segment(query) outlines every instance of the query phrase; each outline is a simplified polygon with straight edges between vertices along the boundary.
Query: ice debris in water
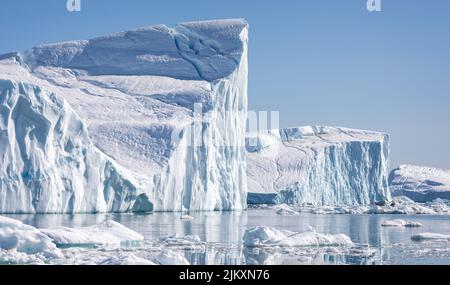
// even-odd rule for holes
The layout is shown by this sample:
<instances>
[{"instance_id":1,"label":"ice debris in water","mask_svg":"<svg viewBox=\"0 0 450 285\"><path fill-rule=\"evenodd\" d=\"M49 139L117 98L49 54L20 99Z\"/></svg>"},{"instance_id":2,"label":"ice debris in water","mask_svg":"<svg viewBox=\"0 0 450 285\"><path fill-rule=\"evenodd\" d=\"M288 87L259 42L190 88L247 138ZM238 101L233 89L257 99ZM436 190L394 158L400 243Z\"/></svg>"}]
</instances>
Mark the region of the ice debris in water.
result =
<instances>
[{"instance_id":1,"label":"ice debris in water","mask_svg":"<svg viewBox=\"0 0 450 285\"><path fill-rule=\"evenodd\" d=\"M160 239L160 244L164 246L184 246L182 247L189 246L193 246L202 245L204 244L198 236L194 235L190 235L182 236L178 233L177 233L173 235L169 235L165 237Z\"/></svg>"},{"instance_id":2,"label":"ice debris in water","mask_svg":"<svg viewBox=\"0 0 450 285\"><path fill-rule=\"evenodd\" d=\"M270 246L291 247L314 246L350 246L354 244L346 234L338 234L334 235L317 233L313 231L299 232L293 232L285 230L278 230L274 228L266 226L255 226L257 227L252 227L246 230L243 239L244 246L249 247L263 247Z\"/></svg>"},{"instance_id":3,"label":"ice debris in water","mask_svg":"<svg viewBox=\"0 0 450 285\"><path fill-rule=\"evenodd\" d=\"M190 265L190 264L187 260L181 253L173 251L167 250L163 250L156 258L156 260L162 265Z\"/></svg>"},{"instance_id":4,"label":"ice debris in water","mask_svg":"<svg viewBox=\"0 0 450 285\"><path fill-rule=\"evenodd\" d=\"M423 214L429 215L438 214L450 214L450 201L447 200L437 199L433 201L422 203L418 203L404 196L398 196L400 197L395 197L390 201L383 203L371 205L351 206L352 205L330 206L322 206L302 205L294 206L290 205L291 208L302 213L325 214L404 214L408 215ZM258 205L257 208L263 208L265 207ZM276 206L265 206L270 208Z\"/></svg>"},{"instance_id":5,"label":"ice debris in water","mask_svg":"<svg viewBox=\"0 0 450 285\"><path fill-rule=\"evenodd\" d=\"M400 219L396 219L394 220L387 220L382 223L381 226L386 227L421 227L422 225L422 224L418 222L406 221Z\"/></svg>"},{"instance_id":6,"label":"ice debris in water","mask_svg":"<svg viewBox=\"0 0 450 285\"><path fill-rule=\"evenodd\" d=\"M299 212L296 211L292 209L292 208L285 204L281 204L274 207L274 211L279 215L299 215Z\"/></svg>"}]
</instances>

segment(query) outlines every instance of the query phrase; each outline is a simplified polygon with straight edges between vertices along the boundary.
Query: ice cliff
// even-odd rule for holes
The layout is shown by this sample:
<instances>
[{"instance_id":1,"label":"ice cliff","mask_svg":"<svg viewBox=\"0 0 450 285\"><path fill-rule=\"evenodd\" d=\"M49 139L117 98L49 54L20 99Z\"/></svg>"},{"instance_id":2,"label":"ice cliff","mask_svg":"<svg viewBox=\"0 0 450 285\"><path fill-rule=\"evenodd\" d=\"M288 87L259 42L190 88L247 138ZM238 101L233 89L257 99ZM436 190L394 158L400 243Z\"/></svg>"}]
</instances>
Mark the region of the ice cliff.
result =
<instances>
[{"instance_id":1,"label":"ice cliff","mask_svg":"<svg viewBox=\"0 0 450 285\"><path fill-rule=\"evenodd\" d=\"M390 188L393 196L405 196L416 202L428 202L437 199L441 199L450 200L450 171L441 169L426 167L407 165L402 165L392 171L389 177Z\"/></svg>"},{"instance_id":2,"label":"ice cliff","mask_svg":"<svg viewBox=\"0 0 450 285\"><path fill-rule=\"evenodd\" d=\"M191 210L223 210L242 209L246 207L245 126L247 103L247 23L240 19L184 23L171 28L161 25L147 27L84 41L76 41L38 46L22 53L13 53L0 56L0 213L72 213L76 212L175 211L183 208Z\"/></svg>"},{"instance_id":3,"label":"ice cliff","mask_svg":"<svg viewBox=\"0 0 450 285\"><path fill-rule=\"evenodd\" d=\"M248 135L246 139L247 156L248 200L249 204L272 203L327 205L364 205L389 200L388 176L389 136L383 133L332 127L306 127L264 131Z\"/></svg>"}]
</instances>

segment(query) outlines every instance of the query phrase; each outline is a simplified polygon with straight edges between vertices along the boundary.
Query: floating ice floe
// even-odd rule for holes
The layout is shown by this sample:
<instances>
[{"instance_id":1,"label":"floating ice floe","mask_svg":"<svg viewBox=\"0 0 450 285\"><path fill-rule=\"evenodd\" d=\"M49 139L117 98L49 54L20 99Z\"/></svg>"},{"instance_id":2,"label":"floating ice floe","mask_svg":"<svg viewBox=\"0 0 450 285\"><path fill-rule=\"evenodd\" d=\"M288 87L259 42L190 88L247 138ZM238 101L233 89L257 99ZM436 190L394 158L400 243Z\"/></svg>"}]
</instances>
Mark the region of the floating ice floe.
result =
<instances>
[{"instance_id":1,"label":"floating ice floe","mask_svg":"<svg viewBox=\"0 0 450 285\"><path fill-rule=\"evenodd\" d=\"M0 245L1 255L22 259L30 259L22 254L33 255L39 254L45 258L57 258L62 256L61 252L52 241L51 239L36 228L25 224L17 220L0 216ZM0 263L3 258L0 255Z\"/></svg>"},{"instance_id":2,"label":"floating ice floe","mask_svg":"<svg viewBox=\"0 0 450 285\"><path fill-rule=\"evenodd\" d=\"M142 235L112 220L107 220L99 224L91 226L79 228L74 228L62 227L46 229L40 229L40 231L52 239L54 243L60 246L73 246L88 245L111 244L121 244L127 242L131 242L140 241L144 239Z\"/></svg>"},{"instance_id":3,"label":"floating ice floe","mask_svg":"<svg viewBox=\"0 0 450 285\"><path fill-rule=\"evenodd\" d=\"M387 220L382 223L381 226L386 227L421 227L422 225L421 223L417 222L405 221L400 219L396 219L394 220Z\"/></svg>"},{"instance_id":4,"label":"floating ice floe","mask_svg":"<svg viewBox=\"0 0 450 285\"><path fill-rule=\"evenodd\" d=\"M249 247L259 247L272 246L291 247L314 246L350 246L354 244L346 234L339 234L333 235L317 233L315 231L297 232L293 232L285 230L279 230L266 226L256 226L246 230L243 239L244 246Z\"/></svg>"},{"instance_id":5,"label":"floating ice floe","mask_svg":"<svg viewBox=\"0 0 450 285\"><path fill-rule=\"evenodd\" d=\"M155 263L149 260L139 257L134 254L130 253L126 254L123 253L116 256L112 256L104 259L96 264L101 265L155 265Z\"/></svg>"},{"instance_id":6,"label":"floating ice floe","mask_svg":"<svg viewBox=\"0 0 450 285\"><path fill-rule=\"evenodd\" d=\"M182 215L180 217L181 220L193 220L194 218L193 216L186 214Z\"/></svg>"},{"instance_id":7,"label":"floating ice floe","mask_svg":"<svg viewBox=\"0 0 450 285\"><path fill-rule=\"evenodd\" d=\"M169 250L163 250L157 257L156 255L156 260L162 265L191 265L188 261L181 253Z\"/></svg>"},{"instance_id":8,"label":"floating ice floe","mask_svg":"<svg viewBox=\"0 0 450 285\"><path fill-rule=\"evenodd\" d=\"M299 212L292 209L292 208L285 204L281 204L274 207L274 211L279 215L299 215Z\"/></svg>"},{"instance_id":9,"label":"floating ice floe","mask_svg":"<svg viewBox=\"0 0 450 285\"><path fill-rule=\"evenodd\" d=\"M428 240L441 241L450 241L450 235L435 233L419 233L421 234L416 234L411 237L411 240L416 241L424 241Z\"/></svg>"},{"instance_id":10,"label":"floating ice floe","mask_svg":"<svg viewBox=\"0 0 450 285\"><path fill-rule=\"evenodd\" d=\"M160 245L167 246L173 246L190 247L201 246L205 244L205 243L201 241L200 237L199 237L195 235L191 235L181 236L180 234L176 233L177 234L167 236L163 238L160 239Z\"/></svg>"}]
</instances>

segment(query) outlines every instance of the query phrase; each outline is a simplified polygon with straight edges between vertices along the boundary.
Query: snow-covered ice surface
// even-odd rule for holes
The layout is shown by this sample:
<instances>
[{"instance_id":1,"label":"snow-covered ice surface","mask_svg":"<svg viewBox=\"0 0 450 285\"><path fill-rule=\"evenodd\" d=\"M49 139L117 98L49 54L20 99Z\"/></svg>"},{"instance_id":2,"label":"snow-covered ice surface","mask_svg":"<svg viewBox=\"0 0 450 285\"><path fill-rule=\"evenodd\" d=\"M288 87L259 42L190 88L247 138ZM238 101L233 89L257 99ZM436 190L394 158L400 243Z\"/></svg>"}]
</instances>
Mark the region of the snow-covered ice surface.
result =
<instances>
[{"instance_id":1,"label":"snow-covered ice surface","mask_svg":"<svg viewBox=\"0 0 450 285\"><path fill-rule=\"evenodd\" d=\"M247 49L248 25L243 19L183 23L171 28L163 25L151 26L88 40L66 42L39 46L21 53L13 53L0 57L0 184L0 213L74 213L81 212L172 211L184 208L191 210L226 210L246 208L245 137L245 124L247 105ZM195 113L197 102L204 118Z\"/></svg>"},{"instance_id":2,"label":"snow-covered ice surface","mask_svg":"<svg viewBox=\"0 0 450 285\"><path fill-rule=\"evenodd\" d=\"M112 220L144 236L144 240L138 243L98 244L91 246L72 244L55 248L60 254L47 256L41 252L27 253L4 249L0 249L0 263L41 264L185 264L385 264L450 264L450 242L442 237L450 236L449 215L397 215L393 214L365 215L356 214L352 215L331 214L323 215L300 213L296 215L279 215L271 208L267 209L250 209L244 212L192 212L193 220L180 220L178 213L126 214L39 215L7 215L29 225L32 234L41 232L37 229L68 227L77 229L95 226L105 221ZM400 218L405 221L423 224L421 228L395 227L382 227L383 222ZM410 238L415 235L424 236L424 233L433 233L432 238L439 238L417 241ZM244 245L245 237L255 241L250 247ZM10 219L8 223L26 225Z\"/></svg>"},{"instance_id":3,"label":"snow-covered ice surface","mask_svg":"<svg viewBox=\"0 0 450 285\"><path fill-rule=\"evenodd\" d=\"M441 199L450 200L450 170L408 165L402 165L390 173L389 180L390 188L393 196L405 196L417 202L428 202L437 199Z\"/></svg>"},{"instance_id":4,"label":"snow-covered ice surface","mask_svg":"<svg viewBox=\"0 0 450 285\"><path fill-rule=\"evenodd\" d=\"M388 189L388 180L389 136L383 133L334 127L305 127L266 131L255 134L248 134L246 140L247 155L248 200L250 204L271 204L275 203L323 205L366 205L376 202L390 200L390 193Z\"/></svg>"},{"instance_id":5,"label":"snow-covered ice surface","mask_svg":"<svg viewBox=\"0 0 450 285\"><path fill-rule=\"evenodd\" d=\"M34 227L24 224L20 221L6 217L0 216L0 263L6 263L11 260L20 260L24 262L52 258L57 258L62 256L61 252L52 241L49 237L44 234Z\"/></svg>"},{"instance_id":6,"label":"snow-covered ice surface","mask_svg":"<svg viewBox=\"0 0 450 285\"><path fill-rule=\"evenodd\" d=\"M112 220L107 220L99 224L80 228L74 228L62 227L56 228L40 229L41 232L51 238L54 243L59 246L71 246L75 245L82 246L80 245L89 246L97 245L120 244L140 241L145 238L140 234L127 228L124 226Z\"/></svg>"}]
</instances>

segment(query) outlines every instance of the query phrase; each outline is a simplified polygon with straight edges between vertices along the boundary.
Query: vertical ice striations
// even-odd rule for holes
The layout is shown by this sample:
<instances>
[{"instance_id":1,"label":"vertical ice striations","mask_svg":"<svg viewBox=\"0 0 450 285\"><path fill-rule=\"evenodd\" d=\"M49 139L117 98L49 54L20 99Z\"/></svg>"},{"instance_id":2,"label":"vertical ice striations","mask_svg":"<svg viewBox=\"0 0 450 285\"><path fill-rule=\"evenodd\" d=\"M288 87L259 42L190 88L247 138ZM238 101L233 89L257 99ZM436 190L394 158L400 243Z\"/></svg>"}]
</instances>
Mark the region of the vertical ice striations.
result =
<instances>
[{"instance_id":1,"label":"vertical ice striations","mask_svg":"<svg viewBox=\"0 0 450 285\"><path fill-rule=\"evenodd\" d=\"M68 104L54 93L50 93L35 85L14 82L10 80L0 80L0 174L0 213L36 213L128 211L132 209L137 190L136 183L133 179L128 179L126 172L103 154L90 142L86 128Z\"/></svg>"},{"instance_id":2,"label":"vertical ice striations","mask_svg":"<svg viewBox=\"0 0 450 285\"><path fill-rule=\"evenodd\" d=\"M39 46L27 51L23 55L15 54L0 57L0 67L2 114L0 155L2 160L1 171L0 212L83 212L173 210L230 210L246 208L245 125L247 102L247 22L237 19L184 23L170 29L163 25L147 27L94 39Z\"/></svg>"},{"instance_id":3,"label":"vertical ice striations","mask_svg":"<svg viewBox=\"0 0 450 285\"><path fill-rule=\"evenodd\" d=\"M248 135L247 140L248 159L247 168L249 194L249 203L279 203L325 205L356 205L373 203L390 199L387 181L389 146L389 138L386 134L374 132L330 127L303 127L270 131Z\"/></svg>"}]
</instances>

